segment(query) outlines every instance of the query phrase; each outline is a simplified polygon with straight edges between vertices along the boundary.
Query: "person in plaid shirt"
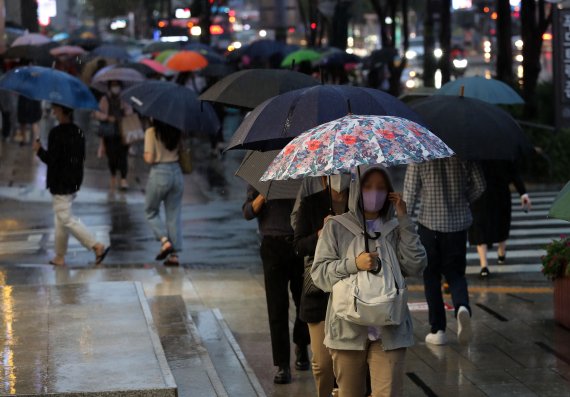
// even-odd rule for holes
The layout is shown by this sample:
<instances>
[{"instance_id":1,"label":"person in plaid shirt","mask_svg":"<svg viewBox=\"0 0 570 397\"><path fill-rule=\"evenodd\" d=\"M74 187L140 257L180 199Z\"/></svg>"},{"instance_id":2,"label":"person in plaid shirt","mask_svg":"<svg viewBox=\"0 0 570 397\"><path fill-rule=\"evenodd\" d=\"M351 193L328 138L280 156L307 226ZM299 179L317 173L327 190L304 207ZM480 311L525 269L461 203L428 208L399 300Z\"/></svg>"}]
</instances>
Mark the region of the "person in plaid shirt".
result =
<instances>
[{"instance_id":1,"label":"person in plaid shirt","mask_svg":"<svg viewBox=\"0 0 570 397\"><path fill-rule=\"evenodd\" d=\"M429 310L429 319L431 331L426 337L426 343L442 345L447 343L446 331L446 318L441 287L441 276L444 275L449 284L458 324L458 338L461 344L469 341L471 334L470 318L471 312L465 275L466 267L466 250L467 232L472 222L470 205L485 192L485 179L478 163L461 160L458 156L419 164L408 165L404 183L404 198L412 217L419 200L418 233L428 255L428 264L424 274L424 287Z\"/></svg>"}]
</instances>

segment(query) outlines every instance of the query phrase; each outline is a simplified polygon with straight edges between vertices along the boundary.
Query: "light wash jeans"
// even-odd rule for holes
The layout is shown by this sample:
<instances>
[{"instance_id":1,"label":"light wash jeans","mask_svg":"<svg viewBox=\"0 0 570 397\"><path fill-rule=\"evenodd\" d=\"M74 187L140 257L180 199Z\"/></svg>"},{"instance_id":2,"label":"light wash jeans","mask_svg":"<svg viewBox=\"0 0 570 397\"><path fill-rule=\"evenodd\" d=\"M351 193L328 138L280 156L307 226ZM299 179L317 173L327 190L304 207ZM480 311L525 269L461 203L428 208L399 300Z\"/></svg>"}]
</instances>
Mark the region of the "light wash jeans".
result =
<instances>
[{"instance_id":1,"label":"light wash jeans","mask_svg":"<svg viewBox=\"0 0 570 397\"><path fill-rule=\"evenodd\" d=\"M93 249L97 242L93 236L81 222L80 220L72 215L71 209L72 203L76 195L53 195L53 208L55 215L55 254L60 257L64 257L67 252L69 236L70 234L78 240L83 246L89 250Z\"/></svg>"},{"instance_id":2,"label":"light wash jeans","mask_svg":"<svg viewBox=\"0 0 570 397\"><path fill-rule=\"evenodd\" d=\"M146 190L145 211L146 217L157 239L167 237L172 243L175 252L180 252L182 248L181 209L184 182L182 173L178 162L172 163L160 163L152 166L147 184ZM164 224L160 217L160 205L164 202L165 215L166 219Z\"/></svg>"}]
</instances>

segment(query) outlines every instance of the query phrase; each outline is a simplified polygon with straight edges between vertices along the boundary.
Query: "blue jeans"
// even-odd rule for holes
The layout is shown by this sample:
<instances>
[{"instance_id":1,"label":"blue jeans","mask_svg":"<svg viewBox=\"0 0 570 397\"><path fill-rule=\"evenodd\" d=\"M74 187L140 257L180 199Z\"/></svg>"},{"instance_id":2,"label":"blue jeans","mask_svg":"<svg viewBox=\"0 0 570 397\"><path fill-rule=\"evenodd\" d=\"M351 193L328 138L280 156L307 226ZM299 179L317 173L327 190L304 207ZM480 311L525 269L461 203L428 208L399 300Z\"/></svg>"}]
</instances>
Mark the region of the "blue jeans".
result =
<instances>
[{"instance_id":1,"label":"blue jeans","mask_svg":"<svg viewBox=\"0 0 570 397\"><path fill-rule=\"evenodd\" d=\"M181 214L181 207L184 182L182 173L179 164L177 163L160 163L152 166L146 188L145 211L146 217L157 239L167 237L171 242L175 251L177 252L181 251L182 245ZM164 202L166 220L164 225L160 217L160 205Z\"/></svg>"}]
</instances>

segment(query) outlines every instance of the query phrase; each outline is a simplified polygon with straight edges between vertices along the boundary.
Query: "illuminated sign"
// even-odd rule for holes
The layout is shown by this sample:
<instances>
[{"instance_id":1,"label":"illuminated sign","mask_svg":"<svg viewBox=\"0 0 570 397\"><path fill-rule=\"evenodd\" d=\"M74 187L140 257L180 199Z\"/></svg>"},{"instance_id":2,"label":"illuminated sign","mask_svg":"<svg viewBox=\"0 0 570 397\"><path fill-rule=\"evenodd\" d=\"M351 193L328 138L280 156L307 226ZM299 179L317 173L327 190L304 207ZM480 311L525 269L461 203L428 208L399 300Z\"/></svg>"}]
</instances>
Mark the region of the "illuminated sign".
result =
<instances>
[{"instance_id":1,"label":"illuminated sign","mask_svg":"<svg viewBox=\"0 0 570 397\"><path fill-rule=\"evenodd\" d=\"M472 0L452 0L452 8L455 9L467 9L472 7Z\"/></svg>"},{"instance_id":2,"label":"illuminated sign","mask_svg":"<svg viewBox=\"0 0 570 397\"><path fill-rule=\"evenodd\" d=\"M38 21L40 25L45 26L49 25L51 19L57 15L57 7L56 0L38 0Z\"/></svg>"}]
</instances>

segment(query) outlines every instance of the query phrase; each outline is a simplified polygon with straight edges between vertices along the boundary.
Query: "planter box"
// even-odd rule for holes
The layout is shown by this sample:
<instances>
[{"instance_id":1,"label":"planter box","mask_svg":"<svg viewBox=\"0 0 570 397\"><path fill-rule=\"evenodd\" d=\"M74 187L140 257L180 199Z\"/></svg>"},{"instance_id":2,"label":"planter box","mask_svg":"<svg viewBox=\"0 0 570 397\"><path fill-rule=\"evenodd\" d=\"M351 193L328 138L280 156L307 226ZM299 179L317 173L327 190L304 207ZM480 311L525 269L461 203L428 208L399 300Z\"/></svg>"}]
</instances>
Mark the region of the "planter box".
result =
<instances>
[{"instance_id":1,"label":"planter box","mask_svg":"<svg viewBox=\"0 0 570 397\"><path fill-rule=\"evenodd\" d=\"M554 281L554 317L557 322L568 329L570 329L570 277L566 276L568 277L556 278Z\"/></svg>"}]
</instances>

